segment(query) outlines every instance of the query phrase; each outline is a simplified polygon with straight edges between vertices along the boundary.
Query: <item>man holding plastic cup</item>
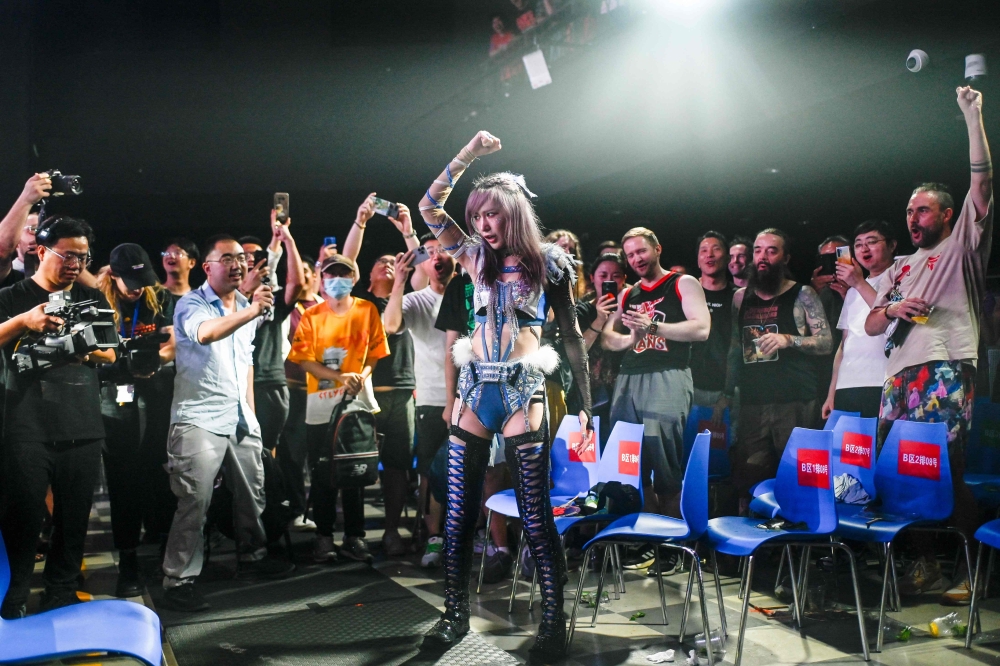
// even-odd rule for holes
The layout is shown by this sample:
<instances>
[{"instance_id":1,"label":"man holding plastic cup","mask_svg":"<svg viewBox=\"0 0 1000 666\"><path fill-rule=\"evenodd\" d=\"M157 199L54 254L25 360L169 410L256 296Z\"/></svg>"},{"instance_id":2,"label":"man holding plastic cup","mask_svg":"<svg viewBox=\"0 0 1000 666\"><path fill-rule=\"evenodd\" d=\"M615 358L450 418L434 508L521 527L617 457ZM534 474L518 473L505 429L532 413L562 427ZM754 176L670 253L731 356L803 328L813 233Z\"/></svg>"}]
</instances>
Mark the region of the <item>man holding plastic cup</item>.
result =
<instances>
[{"instance_id":1,"label":"man holding plastic cup","mask_svg":"<svg viewBox=\"0 0 1000 666\"><path fill-rule=\"evenodd\" d=\"M878 438L880 448L895 419L946 422L949 430L949 451L955 498L953 522L970 540L979 523L977 505L964 481L965 443L972 414L979 336L980 305L985 289L985 271L989 259L993 216L992 165L982 120L982 94L968 86L957 89L958 104L966 120L970 149L971 187L957 215L952 197L943 184L925 183L914 190L906 209L908 231L916 252L895 262L888 270L864 327L868 335L887 334L890 352L883 391ZM942 587L941 570L934 557L931 541L925 541L922 555L899 582L900 594L919 594ZM972 589L964 565L941 602L956 605L969 604Z\"/></svg>"}]
</instances>

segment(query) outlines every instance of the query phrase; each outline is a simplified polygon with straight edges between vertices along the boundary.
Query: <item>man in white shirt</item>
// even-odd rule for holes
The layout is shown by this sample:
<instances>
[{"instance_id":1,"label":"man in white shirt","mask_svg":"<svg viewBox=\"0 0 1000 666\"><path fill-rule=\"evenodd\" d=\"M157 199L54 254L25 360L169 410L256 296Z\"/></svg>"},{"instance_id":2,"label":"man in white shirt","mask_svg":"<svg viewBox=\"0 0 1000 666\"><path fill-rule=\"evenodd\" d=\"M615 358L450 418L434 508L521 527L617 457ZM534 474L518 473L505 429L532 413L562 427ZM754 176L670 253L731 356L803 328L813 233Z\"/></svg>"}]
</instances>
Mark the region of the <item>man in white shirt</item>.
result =
<instances>
[{"instance_id":1,"label":"man in white shirt","mask_svg":"<svg viewBox=\"0 0 1000 666\"><path fill-rule=\"evenodd\" d=\"M879 448L896 419L947 423L949 432L948 448L954 492L953 524L971 540L980 522L976 502L964 481L965 447L974 399L975 365L978 359L980 307L985 290L985 274L991 247L993 210L992 165L982 118L982 95L968 86L957 89L957 101L966 122L969 141L971 187L957 216L951 194L940 184L926 183L915 189L905 210L911 241L918 249L913 255L898 260L888 270L864 329L870 335L887 334L892 348L887 364L879 427ZM900 594L919 594L941 587L942 577L929 537L920 539L922 554L899 582ZM944 595L941 602L956 605L968 604L972 595L965 567Z\"/></svg>"},{"instance_id":2,"label":"man in white shirt","mask_svg":"<svg viewBox=\"0 0 1000 666\"><path fill-rule=\"evenodd\" d=\"M893 262L897 242L889 224L880 220L869 220L859 225L853 232L854 259L849 263L839 259L836 268L837 281L849 286L837 326L843 332L841 341L834 357L832 375L826 400L822 407L822 419L827 419L833 409L851 412L860 412L863 418L877 418L880 410L883 384L885 377L886 358L884 353L885 335L868 336L864 329L866 319L875 301L882 278ZM869 272L869 277L863 278L862 267Z\"/></svg>"},{"instance_id":3,"label":"man in white shirt","mask_svg":"<svg viewBox=\"0 0 1000 666\"><path fill-rule=\"evenodd\" d=\"M408 275L412 269L415 249L397 256L394 285L383 317L386 333L391 335L408 329L412 337L414 349L414 369L416 382L417 468L420 475L420 505L427 507L426 501L435 502L428 492L428 476L432 460L440 447L448 439L448 427L442 413L448 403L445 382L445 364L447 341L447 334L435 327L445 290L455 273L455 260L442 249L441 245L432 234L426 234L420 240L429 257L418 266L429 280L428 287L404 295ZM429 534L428 549L422 561L425 566L434 566L439 560L441 541L439 537L440 527L435 520L441 511L426 510L425 515Z\"/></svg>"}]
</instances>

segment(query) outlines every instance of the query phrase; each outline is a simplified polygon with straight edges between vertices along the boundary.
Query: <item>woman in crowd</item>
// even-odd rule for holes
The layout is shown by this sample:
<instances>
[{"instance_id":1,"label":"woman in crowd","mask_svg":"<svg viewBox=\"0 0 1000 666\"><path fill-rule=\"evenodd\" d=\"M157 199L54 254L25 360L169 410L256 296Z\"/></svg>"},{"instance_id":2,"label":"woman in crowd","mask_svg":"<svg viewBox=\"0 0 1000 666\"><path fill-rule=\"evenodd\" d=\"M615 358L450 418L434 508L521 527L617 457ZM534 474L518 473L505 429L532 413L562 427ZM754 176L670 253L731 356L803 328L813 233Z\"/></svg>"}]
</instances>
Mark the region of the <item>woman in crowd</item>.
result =
<instances>
[{"instance_id":1,"label":"woman in crowd","mask_svg":"<svg viewBox=\"0 0 1000 666\"><path fill-rule=\"evenodd\" d=\"M589 281L589 277L584 270L582 248L580 241L576 234L566 229L559 229L551 232L545 237L545 242L556 244L574 259L576 263L575 270L577 277L575 287L576 301L580 300L593 289Z\"/></svg>"},{"instance_id":2,"label":"woman in crowd","mask_svg":"<svg viewBox=\"0 0 1000 666\"><path fill-rule=\"evenodd\" d=\"M540 345L540 330L551 305L560 327L582 403L579 417L587 435L592 436L587 354L574 309L574 288L577 281L575 261L558 246L543 243L524 178L506 172L478 178L466 204L467 235L443 210L456 181L476 158L501 150L500 140L481 131L460 151L430 187L419 205L423 218L443 246L471 275L474 286L473 307L477 326L470 337L459 340L453 349L454 362L461 367L448 451L448 490L445 527L445 612L424 639L437 647L450 645L469 630L469 583L475 525L479 514L482 486L493 434L502 432L527 541L536 563L542 591L542 620L532 653L543 658L558 657L564 652L566 630L563 597L566 569L550 506L548 429L544 417L544 373L553 371L559 356L549 347Z\"/></svg>"},{"instance_id":3,"label":"woman in crowd","mask_svg":"<svg viewBox=\"0 0 1000 666\"><path fill-rule=\"evenodd\" d=\"M115 322L122 339L128 341L157 334L145 350L129 352L124 346L119 350L117 363L100 367L102 413L106 434L103 456L107 479L115 549L119 549L119 575L115 595L122 598L140 596L142 588L136 552L144 524L148 535L161 537L164 544L176 506L176 499L170 489L169 479L164 469L174 378L172 363L174 356L172 325L174 298L158 282L147 253L139 245L128 243L113 248L109 267L101 271L98 284L114 311Z\"/></svg>"}]
</instances>

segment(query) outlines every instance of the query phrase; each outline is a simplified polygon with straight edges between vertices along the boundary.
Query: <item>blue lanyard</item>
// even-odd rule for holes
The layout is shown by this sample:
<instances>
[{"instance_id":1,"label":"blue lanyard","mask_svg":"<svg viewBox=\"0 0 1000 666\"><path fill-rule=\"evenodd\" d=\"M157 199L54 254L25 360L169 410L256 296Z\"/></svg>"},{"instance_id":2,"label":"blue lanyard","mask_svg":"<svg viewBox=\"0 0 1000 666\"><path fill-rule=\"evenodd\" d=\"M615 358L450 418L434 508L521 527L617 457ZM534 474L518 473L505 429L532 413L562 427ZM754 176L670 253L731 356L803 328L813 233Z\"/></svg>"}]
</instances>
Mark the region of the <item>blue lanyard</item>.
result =
<instances>
[{"instance_id":1,"label":"blue lanyard","mask_svg":"<svg viewBox=\"0 0 1000 666\"><path fill-rule=\"evenodd\" d=\"M130 338L134 338L138 318L139 314L140 304L138 300L135 305L134 312L132 320L132 325L131 334ZM121 323L121 337L125 338L125 324L124 319Z\"/></svg>"}]
</instances>

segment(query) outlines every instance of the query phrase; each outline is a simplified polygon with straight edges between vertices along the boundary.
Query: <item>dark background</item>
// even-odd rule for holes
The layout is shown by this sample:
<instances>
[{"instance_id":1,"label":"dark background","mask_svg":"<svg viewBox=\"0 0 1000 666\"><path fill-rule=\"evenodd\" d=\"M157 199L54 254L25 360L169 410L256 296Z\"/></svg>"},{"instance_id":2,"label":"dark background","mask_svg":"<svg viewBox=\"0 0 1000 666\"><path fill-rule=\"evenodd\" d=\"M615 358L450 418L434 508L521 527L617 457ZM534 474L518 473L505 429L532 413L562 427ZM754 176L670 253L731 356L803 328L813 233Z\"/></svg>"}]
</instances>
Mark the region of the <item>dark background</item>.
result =
<instances>
[{"instance_id":1,"label":"dark background","mask_svg":"<svg viewBox=\"0 0 1000 666\"><path fill-rule=\"evenodd\" d=\"M570 47L549 63L554 84L533 91L522 74L503 84L487 53L492 15L514 24L508 0L393 0L269 2L258 0L6 0L0 9L0 200L13 201L29 174L53 167L84 177L84 195L59 201L52 209L85 217L98 232L98 260L120 241L140 242L153 254L174 234L201 240L215 232L266 234L273 191L287 191L300 250L313 255L323 235L345 237L357 206L369 191L415 207L425 187L479 128L502 137L504 152L476 163L473 172L508 169L526 174L543 222L549 229L568 227L582 236L588 258L596 245L638 223L652 227L664 242L665 262L694 266L695 238L708 228L750 234L766 226L782 226L795 236L794 268L806 276L819 240L872 217L889 219L904 233L903 211L911 189L925 179L950 183L959 201L968 189L968 154L965 128L954 100L968 53L985 53L996 74L982 82L988 136L1000 138L1000 3L983 1L722 0L697 24L662 15L670 0L632 0L626 9L592 19L593 40ZM393 227L378 217L361 260L364 274L375 252L403 248ZM931 54L932 68L912 75L903 64L912 47ZM448 208L460 219L471 178L465 178ZM578 12L601 3L581 0Z\"/></svg>"}]
</instances>

